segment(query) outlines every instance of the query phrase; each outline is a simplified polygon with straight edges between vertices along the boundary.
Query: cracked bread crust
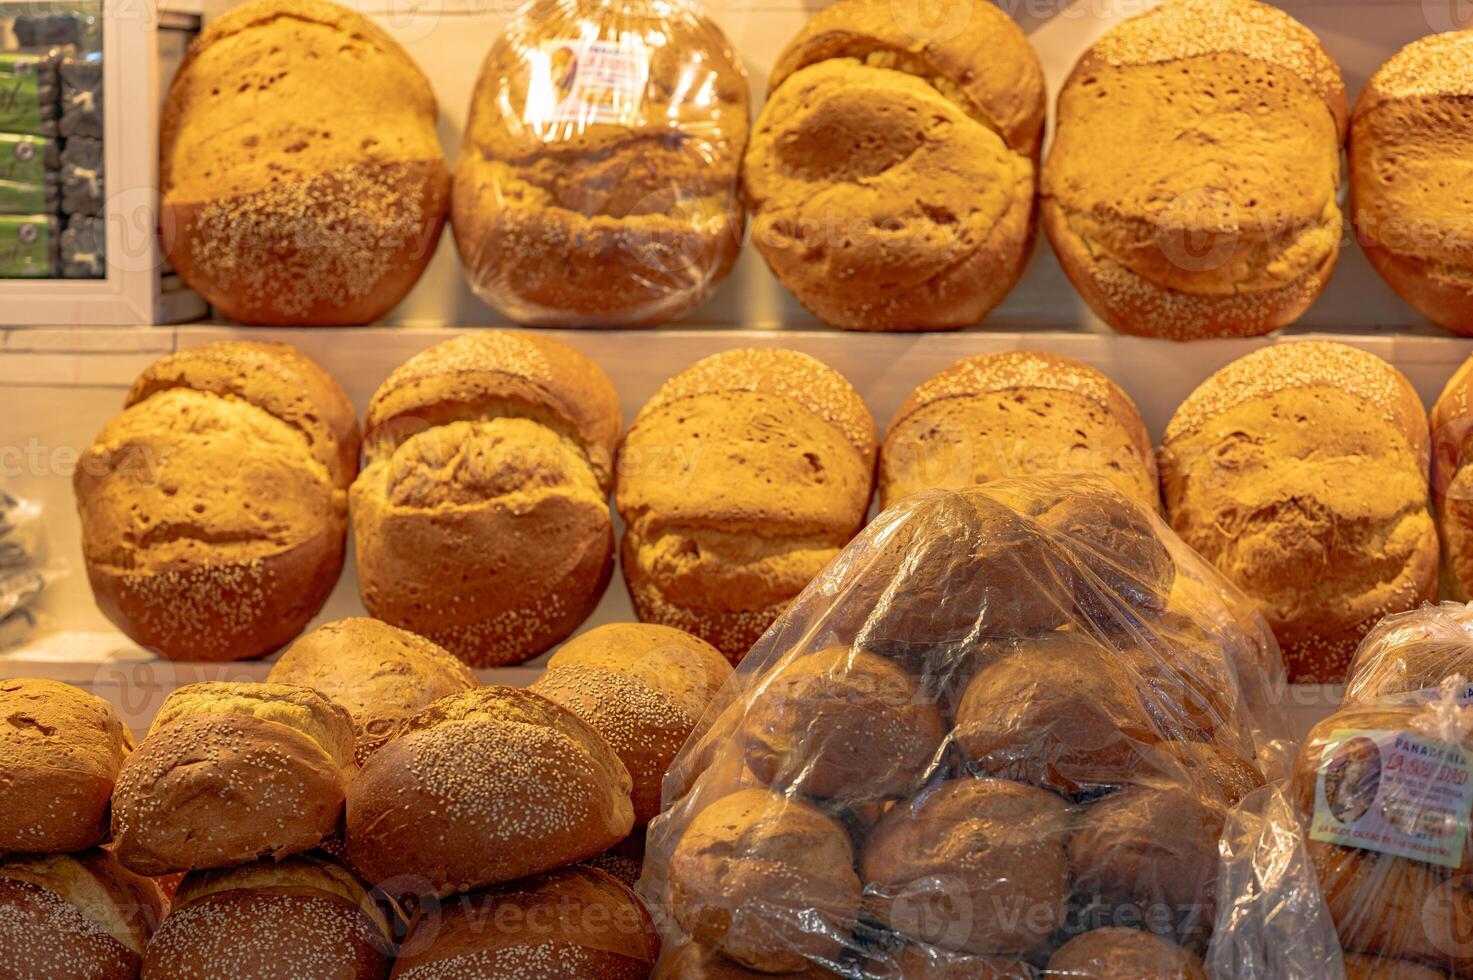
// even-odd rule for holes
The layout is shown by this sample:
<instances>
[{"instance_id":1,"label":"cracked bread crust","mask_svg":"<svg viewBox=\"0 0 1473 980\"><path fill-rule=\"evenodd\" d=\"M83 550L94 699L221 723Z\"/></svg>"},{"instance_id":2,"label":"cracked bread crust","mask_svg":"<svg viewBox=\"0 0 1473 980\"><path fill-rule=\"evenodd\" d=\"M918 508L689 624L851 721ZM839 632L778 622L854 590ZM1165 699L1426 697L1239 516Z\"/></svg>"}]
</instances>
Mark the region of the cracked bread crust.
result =
<instances>
[{"instance_id":1,"label":"cracked bread crust","mask_svg":"<svg viewBox=\"0 0 1473 980\"><path fill-rule=\"evenodd\" d=\"M743 166L743 189L753 216L753 238L774 273L804 306L831 325L860 330L958 329L979 321L1012 289L1031 251L1037 152L1042 129L1044 94L1041 68L1023 33L1004 14L987 4L975 6L965 30L951 39L926 43L897 21L897 8L877 0L844 0L818 13L780 55L767 105L758 121Z\"/></svg>"},{"instance_id":2,"label":"cracked bread crust","mask_svg":"<svg viewBox=\"0 0 1473 980\"><path fill-rule=\"evenodd\" d=\"M1433 464L1432 495L1441 541L1442 571L1442 589L1447 596L1461 602L1473 600L1473 468L1464 464L1473 458L1473 357L1464 362L1449 380L1434 406L1430 416L1433 444Z\"/></svg>"},{"instance_id":3,"label":"cracked bread crust","mask_svg":"<svg viewBox=\"0 0 1473 980\"><path fill-rule=\"evenodd\" d=\"M1177 0L1117 25L1080 59L1059 96L1059 127L1042 174L1043 225L1067 274L1096 313L1117 331L1177 339L1261 334L1292 322L1317 298L1334 266L1343 224L1337 205L1346 99L1338 71L1310 32L1281 12L1249 0Z\"/></svg>"},{"instance_id":4,"label":"cracked bread crust","mask_svg":"<svg viewBox=\"0 0 1473 980\"><path fill-rule=\"evenodd\" d=\"M264 656L297 635L322 606L341 572L347 523L346 485L357 469L358 430L348 398L321 369L285 345L225 343L169 357L142 374L130 394L128 407L105 426L80 460L73 478L89 578L100 609L134 641L170 659L224 661Z\"/></svg>"},{"instance_id":5,"label":"cracked bread crust","mask_svg":"<svg viewBox=\"0 0 1473 980\"><path fill-rule=\"evenodd\" d=\"M1183 539L1257 602L1279 639L1291 683L1339 683L1362 636L1380 618L1436 597L1438 544L1429 502L1427 429L1417 396L1406 379L1378 357L1336 344L1305 342L1268 347L1231 364L1204 383L1182 405L1168 427L1159 458L1168 519Z\"/></svg>"}]
</instances>

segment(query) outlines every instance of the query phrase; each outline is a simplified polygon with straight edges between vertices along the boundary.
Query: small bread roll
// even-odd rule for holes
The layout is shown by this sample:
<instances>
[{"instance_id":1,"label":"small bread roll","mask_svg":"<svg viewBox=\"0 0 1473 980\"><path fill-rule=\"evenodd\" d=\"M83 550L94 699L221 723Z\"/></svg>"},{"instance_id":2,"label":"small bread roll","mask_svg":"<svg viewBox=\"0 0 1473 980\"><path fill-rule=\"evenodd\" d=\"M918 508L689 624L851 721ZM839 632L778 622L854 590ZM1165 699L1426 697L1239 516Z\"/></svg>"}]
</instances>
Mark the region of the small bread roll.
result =
<instances>
[{"instance_id":1,"label":"small bread roll","mask_svg":"<svg viewBox=\"0 0 1473 980\"><path fill-rule=\"evenodd\" d=\"M178 886L170 910L148 946L141 975L144 980L176 980L184 977L211 976L276 980L386 980L395 941L391 924L366 888L353 875L329 861L314 856L293 856L282 860L257 862L221 871L190 872Z\"/></svg>"},{"instance_id":2,"label":"small bread roll","mask_svg":"<svg viewBox=\"0 0 1473 980\"><path fill-rule=\"evenodd\" d=\"M0 774L0 856L15 852L35 854L80 851L104 841L108 833L110 800L121 767L134 748L132 736L110 703L64 683L43 679L0 679L0 686Z\"/></svg>"},{"instance_id":3,"label":"small bread roll","mask_svg":"<svg viewBox=\"0 0 1473 980\"><path fill-rule=\"evenodd\" d=\"M788 660L761 681L761 693L746 711L742 729L746 763L756 778L777 790L794 790L813 798L839 801L849 806L908 796L934 766L947 731L939 711L911 675L891 661L858 648L834 647Z\"/></svg>"},{"instance_id":4,"label":"small bread roll","mask_svg":"<svg viewBox=\"0 0 1473 980\"><path fill-rule=\"evenodd\" d=\"M1291 683L1340 683L1360 638L1384 615L1412 608L1436 595L1438 544L1428 498L1429 439L1426 418L1419 398L1407 379L1379 357L1338 344L1308 341L1272 345L1251 353L1212 375L1179 407L1168 426L1159 455L1168 520L1184 540L1257 603L1278 637Z\"/></svg>"},{"instance_id":5,"label":"small bread roll","mask_svg":"<svg viewBox=\"0 0 1473 980\"><path fill-rule=\"evenodd\" d=\"M1038 973L1035 967L1026 960L1007 957L991 957L944 951L934 947L910 944L905 946L892 957L885 960L872 959L865 964L865 970L874 977L886 980L1037 980Z\"/></svg>"},{"instance_id":6,"label":"small bread roll","mask_svg":"<svg viewBox=\"0 0 1473 980\"><path fill-rule=\"evenodd\" d=\"M635 610L641 619L681 628L705 639L737 662L798 593L842 549L862 526L871 494L876 441L874 423L860 396L840 374L810 356L789 350L739 349L710 356L667 381L640 411L621 443L616 503L626 525L621 547L621 564Z\"/></svg>"},{"instance_id":7,"label":"small bread roll","mask_svg":"<svg viewBox=\"0 0 1473 980\"><path fill-rule=\"evenodd\" d=\"M650 915L633 892L607 874L588 868L571 868L446 900L432 916L422 916L411 930L392 972L393 980L437 980L450 977L474 977L489 980L646 980L660 954L660 939Z\"/></svg>"},{"instance_id":8,"label":"small bread roll","mask_svg":"<svg viewBox=\"0 0 1473 980\"><path fill-rule=\"evenodd\" d=\"M1208 975L1202 962L1195 954L1165 939L1137 929L1108 927L1092 930L1075 937L1053 952L1043 978L1107 980L1207 980Z\"/></svg>"},{"instance_id":9,"label":"small bread roll","mask_svg":"<svg viewBox=\"0 0 1473 980\"><path fill-rule=\"evenodd\" d=\"M441 699L400 725L393 739L370 758L348 791L347 840L350 859L374 884L417 879L438 897L554 869L596 855L627 836L633 825L630 776L611 746L598 733L569 710L544 697L514 688L491 686Z\"/></svg>"},{"instance_id":10,"label":"small bread roll","mask_svg":"<svg viewBox=\"0 0 1473 980\"><path fill-rule=\"evenodd\" d=\"M1473 90L1473 32L1462 30L1422 37L1402 48L1372 75L1353 106L1348 154L1355 230L1371 265L1404 300L1437 324L1459 335L1473 335L1473 295L1468 286L1473 273L1473 249L1465 230L1473 210L1463 173L1473 136L1473 124L1464 107Z\"/></svg>"},{"instance_id":11,"label":"small bread roll","mask_svg":"<svg viewBox=\"0 0 1473 980\"><path fill-rule=\"evenodd\" d=\"M365 421L367 464L351 493L360 594L369 614L434 641L475 668L511 665L536 656L571 634L594 609L613 571L613 529L607 501L620 422L619 398L606 374L591 359L556 341L511 331L478 331L446 341L416 355L392 373L372 397Z\"/></svg>"},{"instance_id":12,"label":"small bread roll","mask_svg":"<svg viewBox=\"0 0 1473 980\"><path fill-rule=\"evenodd\" d=\"M123 413L110 420L80 459L73 477L89 581L101 611L135 642L170 659L224 661L264 656L294 638L323 606L341 571L347 524L347 489L357 471L359 435L355 411L343 390L315 363L284 343L220 342L167 356L146 369L133 384Z\"/></svg>"},{"instance_id":13,"label":"small bread roll","mask_svg":"<svg viewBox=\"0 0 1473 980\"><path fill-rule=\"evenodd\" d=\"M637 327L661 323L694 308L728 274L742 243L745 213L738 196L738 169L750 126L747 78L730 43L715 23L691 5L611 9L599 4L544 0L520 12L493 43L476 82L455 173L453 208L455 238L469 282L478 295L518 324L548 327ZM646 67L643 91L629 91L628 75L605 79L610 64ZM613 55L578 44L581 37L619 46ZM603 105L580 104L570 119L566 102L601 96Z\"/></svg>"},{"instance_id":14,"label":"small bread roll","mask_svg":"<svg viewBox=\"0 0 1473 980\"><path fill-rule=\"evenodd\" d=\"M862 886L854 870L853 844L842 825L811 806L762 789L746 789L714 801L691 821L672 853L667 870L669 907L679 925L694 939L746 967L764 973L795 972L806 968L812 960L835 961L857 921Z\"/></svg>"},{"instance_id":15,"label":"small bread roll","mask_svg":"<svg viewBox=\"0 0 1473 980\"><path fill-rule=\"evenodd\" d=\"M954 740L967 760L994 776L1021 781L1068 795L1090 795L1126 784L1141 765L1144 752L1162 736L1137 690L1137 677L1116 653L1077 633L1057 632L1020 644L1019 648L984 665L966 686L957 710Z\"/></svg>"},{"instance_id":16,"label":"small bread roll","mask_svg":"<svg viewBox=\"0 0 1473 980\"><path fill-rule=\"evenodd\" d=\"M635 829L642 827L661 811L663 777L679 751L733 672L730 664L718 650L696 637L677 629L651 624L620 623L602 626L573 638L553 655L544 674L531 689L573 711L608 741L632 776Z\"/></svg>"},{"instance_id":17,"label":"small bread roll","mask_svg":"<svg viewBox=\"0 0 1473 980\"><path fill-rule=\"evenodd\" d=\"M355 775L353 726L348 712L310 689L277 684L208 682L181 686L163 702L147 737L122 767L113 799L112 830L117 858L132 871L149 875L232 866L264 857L278 858L313 848L335 831L342 816L346 787Z\"/></svg>"},{"instance_id":18,"label":"small bread roll","mask_svg":"<svg viewBox=\"0 0 1473 980\"><path fill-rule=\"evenodd\" d=\"M1069 832L1068 805L1054 793L1005 780L966 778L945 781L890 809L864 842L860 860L867 909L903 937L942 949L984 955L1024 954L1042 948L1051 934L1064 923L1069 895L1069 868L1065 848Z\"/></svg>"},{"instance_id":19,"label":"small bread roll","mask_svg":"<svg viewBox=\"0 0 1473 980\"><path fill-rule=\"evenodd\" d=\"M1379 956L1345 952L1343 956L1346 980L1447 980L1448 973L1409 960L1391 959Z\"/></svg>"},{"instance_id":20,"label":"small bread roll","mask_svg":"<svg viewBox=\"0 0 1473 980\"><path fill-rule=\"evenodd\" d=\"M1473 605L1445 602L1437 606L1426 606L1384 619L1371 630L1357 651L1348 673L1342 707L1357 704L1372 706L1383 699L1409 693L1436 693L1448 678L1460 676L1464 683L1473 682Z\"/></svg>"},{"instance_id":21,"label":"small bread roll","mask_svg":"<svg viewBox=\"0 0 1473 980\"><path fill-rule=\"evenodd\" d=\"M1153 510L1160 510L1159 491L1152 440L1131 398L1106 375L1075 359L1045 353L1014 351L965 358L925 381L911 393L891 421L880 450L878 483L881 509L910 494L929 487L959 489L1005 477L1076 473L1099 476Z\"/></svg>"},{"instance_id":22,"label":"small bread roll","mask_svg":"<svg viewBox=\"0 0 1473 980\"><path fill-rule=\"evenodd\" d=\"M794 971L775 974L747 969L708 947L689 939L663 958L649 980L837 980L838 975L817 966L811 966Z\"/></svg>"},{"instance_id":23,"label":"small bread roll","mask_svg":"<svg viewBox=\"0 0 1473 980\"><path fill-rule=\"evenodd\" d=\"M1340 71L1311 31L1275 7L1249 0L1177 0L1118 22L1084 53L1059 92L1057 126L1042 176L1042 223L1064 270L1094 312L1117 331L1179 340L1264 334L1293 322L1315 301L1330 277L1337 258L1343 220L1336 204L1348 105Z\"/></svg>"},{"instance_id":24,"label":"small bread roll","mask_svg":"<svg viewBox=\"0 0 1473 980\"><path fill-rule=\"evenodd\" d=\"M374 321L397 305L418 279L439 241L449 192L449 172L436 136L436 102L428 80L403 48L372 21L343 6L321 0L251 0L210 21L175 76L161 117L161 227L164 248L175 271L226 316L241 323L302 326L363 324Z\"/></svg>"},{"instance_id":25,"label":"small bread roll","mask_svg":"<svg viewBox=\"0 0 1473 980\"><path fill-rule=\"evenodd\" d=\"M107 850L95 849L69 855L15 856L0 860L0 974L18 980L41 980L45 978L87 978L91 980L136 980L149 937L164 914L166 903L156 884L123 868Z\"/></svg>"},{"instance_id":26,"label":"small bread roll","mask_svg":"<svg viewBox=\"0 0 1473 980\"><path fill-rule=\"evenodd\" d=\"M1441 542L1442 570L1441 579L1443 595L1461 602L1469 602L1473 597L1473 466L1465 467L1465 461L1473 461L1473 356L1463 362L1447 383L1431 411L1430 421L1433 444L1432 461L1432 498Z\"/></svg>"},{"instance_id":27,"label":"small bread roll","mask_svg":"<svg viewBox=\"0 0 1473 980\"><path fill-rule=\"evenodd\" d=\"M818 11L781 53L771 75L769 99L756 124L743 166L743 185L753 218L753 239L779 280L813 313L833 326L865 330L918 330L963 328L983 318L1014 286L1032 249L1036 166L1045 113L1043 69L1022 30L992 4L977 4L943 30L884 0L842 0Z\"/></svg>"},{"instance_id":28,"label":"small bread roll","mask_svg":"<svg viewBox=\"0 0 1473 980\"><path fill-rule=\"evenodd\" d=\"M296 641L273 665L268 676L269 682L309 687L349 711L355 728L355 757L359 765L386 741L397 724L436 700L478 687L477 679L463 663L429 640L374 619L358 617L327 623Z\"/></svg>"}]
</instances>

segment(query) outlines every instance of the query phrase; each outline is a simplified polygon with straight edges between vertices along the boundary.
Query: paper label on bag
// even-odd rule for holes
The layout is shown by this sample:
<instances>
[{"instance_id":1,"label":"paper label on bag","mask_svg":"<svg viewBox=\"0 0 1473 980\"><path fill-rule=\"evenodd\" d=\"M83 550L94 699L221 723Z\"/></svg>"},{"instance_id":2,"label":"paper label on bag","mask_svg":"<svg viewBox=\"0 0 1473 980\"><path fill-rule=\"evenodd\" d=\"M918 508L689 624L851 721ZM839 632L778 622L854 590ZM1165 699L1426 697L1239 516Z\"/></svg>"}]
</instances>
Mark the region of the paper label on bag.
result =
<instances>
[{"instance_id":1,"label":"paper label on bag","mask_svg":"<svg viewBox=\"0 0 1473 980\"><path fill-rule=\"evenodd\" d=\"M543 41L531 55L528 96L523 115L524 122L536 128L547 124L571 123L578 126L603 125L631 126L637 121L650 69L650 49L638 38L617 41L578 39Z\"/></svg>"},{"instance_id":2,"label":"paper label on bag","mask_svg":"<svg viewBox=\"0 0 1473 980\"><path fill-rule=\"evenodd\" d=\"M1332 732L1318 768L1311 839L1389 854L1447 867L1457 867L1462 860L1473 801L1473 762L1462 747L1407 731L1342 729Z\"/></svg>"}]
</instances>

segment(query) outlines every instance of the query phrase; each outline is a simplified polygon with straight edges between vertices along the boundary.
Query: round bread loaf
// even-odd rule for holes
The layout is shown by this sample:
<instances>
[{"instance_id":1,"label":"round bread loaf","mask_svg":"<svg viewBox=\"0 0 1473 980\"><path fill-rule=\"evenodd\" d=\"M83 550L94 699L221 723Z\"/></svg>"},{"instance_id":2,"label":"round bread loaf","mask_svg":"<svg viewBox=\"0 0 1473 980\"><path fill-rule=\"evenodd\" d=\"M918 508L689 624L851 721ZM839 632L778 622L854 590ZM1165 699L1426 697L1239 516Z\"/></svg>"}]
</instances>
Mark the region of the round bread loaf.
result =
<instances>
[{"instance_id":1,"label":"round bread loaf","mask_svg":"<svg viewBox=\"0 0 1473 980\"><path fill-rule=\"evenodd\" d=\"M794 971L776 974L755 971L745 968L710 948L688 940L663 958L649 980L768 980L837 980L838 975L819 967L811 966Z\"/></svg>"},{"instance_id":2,"label":"round bread loaf","mask_svg":"<svg viewBox=\"0 0 1473 980\"><path fill-rule=\"evenodd\" d=\"M660 812L664 777L675 757L733 672L727 659L708 643L680 630L653 624L620 623L602 626L582 634L565 644L547 663L547 670L531 689L573 711L608 741L632 776L635 828L642 827Z\"/></svg>"},{"instance_id":3,"label":"round bread loaf","mask_svg":"<svg viewBox=\"0 0 1473 980\"><path fill-rule=\"evenodd\" d=\"M1473 356L1463 362L1447 383L1431 411L1430 420L1432 440L1432 498L1440 537L1442 564L1441 587L1448 597L1465 603L1473 599L1473 467L1465 467L1465 461L1473 461Z\"/></svg>"},{"instance_id":4,"label":"round bread loaf","mask_svg":"<svg viewBox=\"0 0 1473 980\"><path fill-rule=\"evenodd\" d=\"M407 295L433 254L443 228L450 176L436 134L436 104L429 82L404 50L372 21L345 7L322 0L251 0L212 20L192 46L172 83L161 119L161 223L163 246L174 269L225 316L242 323L301 326L362 324L378 319Z\"/></svg>"},{"instance_id":5,"label":"round bread loaf","mask_svg":"<svg viewBox=\"0 0 1473 980\"><path fill-rule=\"evenodd\" d=\"M891 421L880 450L878 483L881 509L925 487L957 489L1011 476L1075 473L1100 476L1131 497L1159 511L1159 490L1151 438L1131 398L1107 376L1082 362L1051 354L1015 351L966 358L926 380L911 393Z\"/></svg>"},{"instance_id":6,"label":"round bread loaf","mask_svg":"<svg viewBox=\"0 0 1473 980\"><path fill-rule=\"evenodd\" d=\"M348 712L307 688L276 684L208 682L181 686L163 702L147 737L122 767L113 798L112 825L115 852L123 865L140 874L159 875L188 870L227 867L266 857L278 858L315 847L336 830L342 815L346 788L355 774L353 725Z\"/></svg>"},{"instance_id":7,"label":"round bread loaf","mask_svg":"<svg viewBox=\"0 0 1473 980\"><path fill-rule=\"evenodd\" d=\"M1054 793L1006 780L962 778L939 783L889 810L864 842L859 861L867 910L903 937L947 950L984 955L1026 954L1044 946L1052 933L1064 923L1069 893L1069 867L1065 849L1070 827L1067 803Z\"/></svg>"},{"instance_id":8,"label":"round bread loaf","mask_svg":"<svg viewBox=\"0 0 1473 980\"><path fill-rule=\"evenodd\" d=\"M393 739L370 758L348 791L347 840L351 863L382 888L393 878L406 892L417 889L440 896L543 872L594 856L626 837L633 826L630 776L610 745L575 714L545 697L513 688L491 686L441 699L400 725Z\"/></svg>"},{"instance_id":9,"label":"round bread loaf","mask_svg":"<svg viewBox=\"0 0 1473 980\"><path fill-rule=\"evenodd\" d=\"M373 396L366 418L367 466L350 491L359 586L364 605L373 616L428 638L476 668L509 665L537 656L573 632L595 607L613 571L613 529L607 501L620 422L619 398L606 374L589 358L556 341L508 330L467 333L419 353L393 372Z\"/></svg>"},{"instance_id":10,"label":"round bread loaf","mask_svg":"<svg viewBox=\"0 0 1473 980\"><path fill-rule=\"evenodd\" d=\"M1473 32L1462 30L1422 37L1401 49L1372 75L1356 101L1351 122L1348 156L1356 234L1370 263L1404 300L1438 325L1462 335L1473 335L1473 245L1465 229L1473 208L1473 195L1462 171L1473 148L1473 118L1466 106L1473 93Z\"/></svg>"},{"instance_id":11,"label":"round bread loaf","mask_svg":"<svg viewBox=\"0 0 1473 980\"><path fill-rule=\"evenodd\" d=\"M357 470L359 435L355 412L345 393L319 366L286 344L225 341L170 355L146 369L133 384L123 413L110 420L80 459L73 478L88 577L101 611L134 641L170 659L222 661L264 656L294 638L323 606L341 571L348 515L346 491Z\"/></svg>"},{"instance_id":12,"label":"round bread loaf","mask_svg":"<svg viewBox=\"0 0 1473 980\"><path fill-rule=\"evenodd\" d=\"M780 281L813 313L833 326L866 330L956 329L979 321L1013 288L1032 250L1036 163L1046 111L1042 67L1022 30L993 4L977 4L939 28L884 0L841 0L818 11L780 55L770 78L770 97L756 124L743 167L743 186L753 217L753 239Z\"/></svg>"},{"instance_id":13,"label":"round bread loaf","mask_svg":"<svg viewBox=\"0 0 1473 980\"><path fill-rule=\"evenodd\" d=\"M842 803L847 807L910 795L936 765L947 732L939 710L913 677L892 661L859 648L835 647L791 659L766 675L761 682L761 693L746 711L742 728L746 763L755 777L773 788Z\"/></svg>"},{"instance_id":14,"label":"round bread loaf","mask_svg":"<svg viewBox=\"0 0 1473 980\"><path fill-rule=\"evenodd\" d=\"M710 642L736 663L791 601L862 526L871 496L876 442L874 423L859 395L841 375L810 356L789 350L739 349L711 355L667 381L642 408L622 441L615 502L626 525L621 547L622 570L639 619L683 628Z\"/></svg>"},{"instance_id":15,"label":"round bread loaf","mask_svg":"<svg viewBox=\"0 0 1473 980\"><path fill-rule=\"evenodd\" d=\"M359 765L386 741L397 724L440 698L476 688L478 681L466 665L429 640L374 619L358 617L328 623L300 638L274 663L268 676L269 682L310 687L349 712L355 728L355 757Z\"/></svg>"},{"instance_id":16,"label":"round bread loaf","mask_svg":"<svg viewBox=\"0 0 1473 980\"><path fill-rule=\"evenodd\" d=\"M1465 683L1473 681L1473 605L1446 602L1436 606L1423 606L1405 613L1386 617L1371 630L1357 651L1348 673L1342 707L1353 704L1373 705L1380 700L1407 694L1425 695L1438 692L1444 682L1457 674Z\"/></svg>"},{"instance_id":17,"label":"round bread loaf","mask_svg":"<svg viewBox=\"0 0 1473 980\"><path fill-rule=\"evenodd\" d=\"M1137 688L1137 678L1116 653L1086 637L1066 631L1044 635L982 666L965 688L956 713L955 743L970 762L990 774L1073 795L1094 795L1127 783L1142 763L1143 753L1162 737Z\"/></svg>"},{"instance_id":18,"label":"round bread loaf","mask_svg":"<svg viewBox=\"0 0 1473 980\"><path fill-rule=\"evenodd\" d=\"M347 871L326 860L310 856L292 856L279 861L258 862L220 871L192 872L179 884L170 910L148 946L141 975L144 980L175 980L179 978L215 976L261 980L386 980L395 942L391 923L363 885Z\"/></svg>"},{"instance_id":19,"label":"round bread loaf","mask_svg":"<svg viewBox=\"0 0 1473 980\"><path fill-rule=\"evenodd\" d=\"M1361 638L1380 617L1414 607L1436 595L1438 544L1428 499L1429 440L1426 418L1418 396L1406 378L1377 356L1338 344L1308 341L1268 346L1233 362L1207 379L1176 411L1166 430L1160 454L1164 498L1169 521L1184 540L1257 603L1276 634L1292 683L1339 683Z\"/></svg>"},{"instance_id":20,"label":"round bread loaf","mask_svg":"<svg viewBox=\"0 0 1473 980\"><path fill-rule=\"evenodd\" d=\"M104 841L108 833L110 800L121 767L134 748L133 738L110 703L67 684L44 679L2 679L0 687L0 775L0 856L16 852L33 854L80 851Z\"/></svg>"},{"instance_id":21,"label":"round bread loaf","mask_svg":"<svg viewBox=\"0 0 1473 980\"><path fill-rule=\"evenodd\" d=\"M1296 320L1323 290L1336 261L1343 220L1336 204L1347 109L1341 73L1312 32L1275 7L1248 0L1178 0L1119 22L1083 54L1059 94L1057 127L1042 177L1042 223L1065 272L1094 312L1117 331L1179 340L1264 334Z\"/></svg>"},{"instance_id":22,"label":"round bread loaf","mask_svg":"<svg viewBox=\"0 0 1473 980\"><path fill-rule=\"evenodd\" d=\"M660 939L650 916L633 892L607 874L586 868L569 868L553 873L449 899L431 916L422 914L407 938L392 975L395 980L436 980L453 977L473 977L494 980L646 980L660 954Z\"/></svg>"},{"instance_id":23,"label":"round bread loaf","mask_svg":"<svg viewBox=\"0 0 1473 980\"><path fill-rule=\"evenodd\" d=\"M1054 952L1044 973L1044 978L1095 978L1115 980L1207 980L1207 970L1196 955L1168 940L1137 929L1108 927L1089 931L1072 939Z\"/></svg>"},{"instance_id":24,"label":"round bread loaf","mask_svg":"<svg viewBox=\"0 0 1473 980\"><path fill-rule=\"evenodd\" d=\"M730 270L741 245L745 216L738 197L738 168L750 124L746 75L720 27L690 6L611 9L575 0L541 0L520 13L491 47L476 83L454 183L453 210L455 238L472 289L511 320L534 326L646 326L674 318L702 302ZM612 64L628 71L609 86L579 80L606 76Z\"/></svg>"},{"instance_id":25,"label":"round bread loaf","mask_svg":"<svg viewBox=\"0 0 1473 980\"><path fill-rule=\"evenodd\" d=\"M858 918L861 884L855 873L853 845L843 826L811 806L762 789L747 789L712 802L691 821L671 855L667 871L669 907L676 920L692 938L744 966L762 973L794 972L807 968L811 961L835 961Z\"/></svg>"},{"instance_id":26,"label":"round bread loaf","mask_svg":"<svg viewBox=\"0 0 1473 980\"><path fill-rule=\"evenodd\" d=\"M69 855L15 856L0 860L0 975L17 980L47 980L51 978L86 978L90 980L135 980L150 936L164 914L165 901L154 882L126 871L107 851L95 849Z\"/></svg>"},{"instance_id":27,"label":"round bread loaf","mask_svg":"<svg viewBox=\"0 0 1473 980\"><path fill-rule=\"evenodd\" d=\"M1389 959L1379 956L1371 956L1346 952L1343 957L1346 980L1447 980L1448 973L1409 960Z\"/></svg>"},{"instance_id":28,"label":"round bread loaf","mask_svg":"<svg viewBox=\"0 0 1473 980\"><path fill-rule=\"evenodd\" d=\"M865 969L876 978L887 980L1037 980L1038 974L1034 966L1025 959L981 956L945 951L932 946L905 945L892 958L885 960L872 959L865 964Z\"/></svg>"}]
</instances>

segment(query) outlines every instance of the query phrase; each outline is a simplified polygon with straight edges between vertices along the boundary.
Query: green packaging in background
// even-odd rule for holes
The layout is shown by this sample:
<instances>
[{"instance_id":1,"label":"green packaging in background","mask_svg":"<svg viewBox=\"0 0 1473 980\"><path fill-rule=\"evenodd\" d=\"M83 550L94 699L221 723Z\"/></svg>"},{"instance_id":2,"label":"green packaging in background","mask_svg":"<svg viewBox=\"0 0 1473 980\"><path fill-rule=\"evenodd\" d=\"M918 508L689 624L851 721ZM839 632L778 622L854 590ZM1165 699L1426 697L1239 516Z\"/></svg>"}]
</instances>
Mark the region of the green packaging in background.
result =
<instances>
[{"instance_id":1,"label":"green packaging in background","mask_svg":"<svg viewBox=\"0 0 1473 980\"><path fill-rule=\"evenodd\" d=\"M55 217L40 214L21 216L0 215L0 278L51 278L55 275L58 238L58 223Z\"/></svg>"},{"instance_id":2,"label":"green packaging in background","mask_svg":"<svg viewBox=\"0 0 1473 980\"><path fill-rule=\"evenodd\" d=\"M55 166L55 142L44 137L31 134L0 132L0 180L37 184L45 181L49 164Z\"/></svg>"}]
</instances>

